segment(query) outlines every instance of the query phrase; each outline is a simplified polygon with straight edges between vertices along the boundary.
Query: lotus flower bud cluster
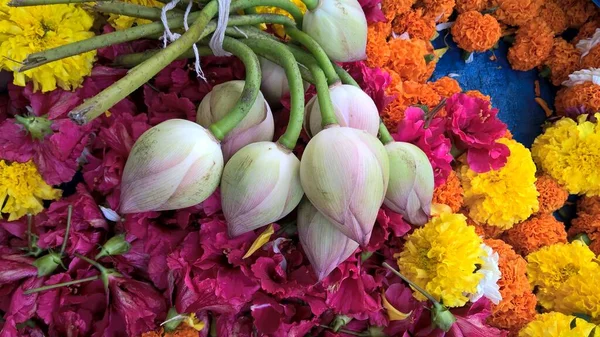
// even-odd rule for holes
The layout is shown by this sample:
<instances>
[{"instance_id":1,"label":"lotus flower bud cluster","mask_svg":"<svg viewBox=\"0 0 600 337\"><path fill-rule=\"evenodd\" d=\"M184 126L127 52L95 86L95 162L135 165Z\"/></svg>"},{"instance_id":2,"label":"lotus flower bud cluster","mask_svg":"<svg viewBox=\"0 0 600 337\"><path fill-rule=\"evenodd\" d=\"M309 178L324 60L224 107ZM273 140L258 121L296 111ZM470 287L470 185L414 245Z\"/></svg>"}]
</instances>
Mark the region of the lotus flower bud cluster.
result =
<instances>
[{"instance_id":1,"label":"lotus flower bud cluster","mask_svg":"<svg viewBox=\"0 0 600 337\"><path fill-rule=\"evenodd\" d=\"M259 58L262 76L261 79L261 91L267 101L274 107L280 105L281 98L290 92L287 79L284 69L280 66L264 58L260 57ZM304 82L304 90L306 91L309 85L307 82Z\"/></svg>"},{"instance_id":2,"label":"lotus flower bud cluster","mask_svg":"<svg viewBox=\"0 0 600 337\"><path fill-rule=\"evenodd\" d=\"M337 120L340 126L348 127L363 130L374 136L377 136L380 120L377 107L372 99L363 90L351 85L335 85L330 88L330 94ZM321 111L317 97L315 95L307 104L305 110L305 129L308 135L312 137L322 130L321 121Z\"/></svg>"},{"instance_id":3,"label":"lotus flower bud cluster","mask_svg":"<svg viewBox=\"0 0 600 337\"><path fill-rule=\"evenodd\" d=\"M349 62L362 60L366 58L367 29L367 23L365 15L358 1L356 0L320 0L318 6L313 10L307 11L304 17L302 29L305 32L318 42L332 60L339 62Z\"/></svg>"},{"instance_id":4,"label":"lotus flower bud cluster","mask_svg":"<svg viewBox=\"0 0 600 337\"><path fill-rule=\"evenodd\" d=\"M380 207L384 199L388 185L389 177L389 162L385 148L377 138L364 131L346 127L333 126L319 132L308 144L303 154L300 169L300 178L305 194L313 205L345 235L363 246L367 246Z\"/></svg>"},{"instance_id":5,"label":"lotus flower bud cluster","mask_svg":"<svg viewBox=\"0 0 600 337\"><path fill-rule=\"evenodd\" d=\"M193 206L203 201L211 195L217 188L220 180L224 164L220 144L209 131L194 122L178 119L171 119L154 126L141 135L133 147L125 166L122 178L120 206L120 212L124 214L151 211L173 210Z\"/></svg>"},{"instance_id":6,"label":"lotus flower bud cluster","mask_svg":"<svg viewBox=\"0 0 600 337\"><path fill-rule=\"evenodd\" d=\"M231 131L226 136L221 143L225 163L236 152L243 147L251 143L263 141L271 141L274 133L274 122L271 110L260 91L258 96L250 110L241 122ZM212 124L222 119L234 106L240 97L244 87L245 82L238 80L236 81L231 81L215 86L212 91L207 94L202 101L198 109L197 118L197 123L207 128Z\"/></svg>"},{"instance_id":7,"label":"lotus flower bud cluster","mask_svg":"<svg viewBox=\"0 0 600 337\"><path fill-rule=\"evenodd\" d=\"M434 173L430 162L425 153L419 148L413 144L402 142L391 142L385 145L389 160L391 173L389 183L384 202L385 205L395 212L402 214L405 219L410 223L416 225L424 225L429 219L434 189Z\"/></svg>"},{"instance_id":8,"label":"lotus flower bud cluster","mask_svg":"<svg viewBox=\"0 0 600 337\"><path fill-rule=\"evenodd\" d=\"M221 184L221 197L223 212L228 224L229 236L236 236L256 229L278 220L290 213L301 201L303 194L299 176L300 162L296 156L289 150L276 143L270 142L261 142L248 145L235 154L226 165L223 174Z\"/></svg>"}]
</instances>

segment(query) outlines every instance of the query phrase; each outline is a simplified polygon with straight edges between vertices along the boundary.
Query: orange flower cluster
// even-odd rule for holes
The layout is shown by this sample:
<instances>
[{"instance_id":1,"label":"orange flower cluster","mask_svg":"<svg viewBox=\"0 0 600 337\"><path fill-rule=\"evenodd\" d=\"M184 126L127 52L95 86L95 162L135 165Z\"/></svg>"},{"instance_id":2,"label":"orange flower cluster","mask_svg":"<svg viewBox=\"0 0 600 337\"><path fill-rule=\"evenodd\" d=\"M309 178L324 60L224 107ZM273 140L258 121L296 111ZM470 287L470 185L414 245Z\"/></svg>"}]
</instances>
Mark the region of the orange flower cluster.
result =
<instances>
[{"instance_id":1,"label":"orange flower cluster","mask_svg":"<svg viewBox=\"0 0 600 337\"><path fill-rule=\"evenodd\" d=\"M549 67L551 72L550 77L552 84L558 86L563 82L567 80L569 75L575 71L581 69L580 61L581 59L581 54L575 47L575 46L569 43L562 38L559 37L554 39L552 51L544 63L544 65Z\"/></svg>"},{"instance_id":2,"label":"orange flower cluster","mask_svg":"<svg viewBox=\"0 0 600 337\"><path fill-rule=\"evenodd\" d=\"M512 26L519 26L524 25L532 20L533 18L537 17L544 0L497 0L498 8L496 12L494 13L498 20Z\"/></svg>"},{"instance_id":3,"label":"orange flower cluster","mask_svg":"<svg viewBox=\"0 0 600 337\"><path fill-rule=\"evenodd\" d=\"M367 60L366 62L369 67L380 68L386 64L390 58L391 52L387 42L387 38L391 33L391 25L388 23L377 22L368 26L368 30L366 50Z\"/></svg>"},{"instance_id":4,"label":"orange flower cluster","mask_svg":"<svg viewBox=\"0 0 600 337\"><path fill-rule=\"evenodd\" d=\"M508 244L512 245L515 251L521 255L525 256L543 247L558 243L567 243L567 234L565 230L564 224L556 220L552 214L540 214L516 225L512 228L505 232L505 240Z\"/></svg>"},{"instance_id":5,"label":"orange flower cluster","mask_svg":"<svg viewBox=\"0 0 600 337\"><path fill-rule=\"evenodd\" d=\"M588 54L581 59L581 66L583 69L596 68L600 68L600 45L597 45L591 49Z\"/></svg>"},{"instance_id":6,"label":"orange flower cluster","mask_svg":"<svg viewBox=\"0 0 600 337\"><path fill-rule=\"evenodd\" d=\"M465 94L471 97L473 97L481 99L486 101L491 102L491 98L489 95L485 95L478 90L468 90L470 91L466 91Z\"/></svg>"},{"instance_id":7,"label":"orange flower cluster","mask_svg":"<svg viewBox=\"0 0 600 337\"><path fill-rule=\"evenodd\" d=\"M597 12L596 6L591 1L585 0L555 0L560 7L564 9L567 22L567 25L572 28L578 28L582 26L587 20Z\"/></svg>"},{"instance_id":8,"label":"orange flower cluster","mask_svg":"<svg viewBox=\"0 0 600 337\"><path fill-rule=\"evenodd\" d=\"M488 14L483 15L476 11L469 11L458 15L456 21L451 30L453 39L460 48L468 52L482 52L491 49L497 43L501 36L501 29L499 23L495 18Z\"/></svg>"},{"instance_id":9,"label":"orange flower cluster","mask_svg":"<svg viewBox=\"0 0 600 337\"><path fill-rule=\"evenodd\" d=\"M600 27L600 16L596 16L596 17L591 19L582 26L581 27L578 32L577 36L572 40L573 45L576 45L580 40L585 39L591 38L598 27Z\"/></svg>"},{"instance_id":10,"label":"orange flower cluster","mask_svg":"<svg viewBox=\"0 0 600 337\"><path fill-rule=\"evenodd\" d=\"M450 77L445 76L440 78L434 82L428 83L434 91L442 97L446 97L446 98L450 97L455 94L462 92L462 90L458 82L454 79Z\"/></svg>"},{"instance_id":11,"label":"orange flower cluster","mask_svg":"<svg viewBox=\"0 0 600 337\"><path fill-rule=\"evenodd\" d=\"M586 113L590 113L591 114L600 111L600 85L596 85L591 82L586 82L584 83L560 89L555 98L555 108L558 115L565 115L567 109L583 107Z\"/></svg>"},{"instance_id":12,"label":"orange flower cluster","mask_svg":"<svg viewBox=\"0 0 600 337\"><path fill-rule=\"evenodd\" d=\"M445 204L451 208L453 213L457 213L462 206L463 202L463 190L458 177L455 171L451 171L445 183L435 188L433 198L433 203Z\"/></svg>"},{"instance_id":13,"label":"orange flower cluster","mask_svg":"<svg viewBox=\"0 0 600 337\"><path fill-rule=\"evenodd\" d=\"M435 68L436 61L433 47L429 41L417 39L394 39L389 42L390 51L392 56L385 67L397 73L403 81L411 80L423 83L431 76Z\"/></svg>"},{"instance_id":14,"label":"orange flower cluster","mask_svg":"<svg viewBox=\"0 0 600 337\"><path fill-rule=\"evenodd\" d=\"M436 35L436 26L434 20L423 16L423 8L417 8L409 11L403 14L396 16L392 23L394 33L399 34L407 33L411 39L431 40Z\"/></svg>"},{"instance_id":15,"label":"orange flower cluster","mask_svg":"<svg viewBox=\"0 0 600 337\"><path fill-rule=\"evenodd\" d=\"M437 23L446 22L453 12L455 4L456 4L455 0L421 0L424 6L425 12L425 17L431 18Z\"/></svg>"},{"instance_id":16,"label":"orange flower cluster","mask_svg":"<svg viewBox=\"0 0 600 337\"><path fill-rule=\"evenodd\" d=\"M403 81L397 73L390 71L391 79L391 83L386 92L388 95L395 96L394 100L386 106L381 115L384 123L391 130L395 131L398 123L403 119L406 108L413 105L424 105L431 109L438 105L441 100L440 96L430 85L420 83L413 81Z\"/></svg>"},{"instance_id":17,"label":"orange flower cluster","mask_svg":"<svg viewBox=\"0 0 600 337\"><path fill-rule=\"evenodd\" d=\"M600 254L600 199L599 195L594 197L584 197L579 200L577 204L577 218L573 219L570 228L568 232L570 237L574 237L578 234L582 234L584 233L588 235L592 241L590 248L595 254Z\"/></svg>"},{"instance_id":18,"label":"orange flower cluster","mask_svg":"<svg viewBox=\"0 0 600 337\"><path fill-rule=\"evenodd\" d=\"M546 214L551 213L561 208L566 202L569 195L568 191L558 184L557 180L546 174L545 174L538 177L535 184L539 194L538 198L539 208L538 214Z\"/></svg>"},{"instance_id":19,"label":"orange flower cluster","mask_svg":"<svg viewBox=\"0 0 600 337\"><path fill-rule=\"evenodd\" d=\"M489 324L498 328L507 329L514 333L518 331L525 325L534 319L536 314L535 306L537 302L535 296L532 292L526 274L527 262L519 255L515 253L511 246L500 240L487 239L483 242L493 249L499 256L499 267L502 276L498 283L502 297L502 301L498 304L492 306L492 314L488 319Z\"/></svg>"},{"instance_id":20,"label":"orange flower cluster","mask_svg":"<svg viewBox=\"0 0 600 337\"><path fill-rule=\"evenodd\" d=\"M381 0L381 8L384 14L388 21L392 21L396 16L403 14L411 10L411 8L416 2L416 0Z\"/></svg>"},{"instance_id":21,"label":"orange flower cluster","mask_svg":"<svg viewBox=\"0 0 600 337\"><path fill-rule=\"evenodd\" d=\"M534 20L518 28L516 35L514 45L508 50L508 59L513 69L517 70L528 71L542 64L549 56L552 50L554 34L550 28L542 20Z\"/></svg>"},{"instance_id":22,"label":"orange flower cluster","mask_svg":"<svg viewBox=\"0 0 600 337\"><path fill-rule=\"evenodd\" d=\"M466 221L469 226L475 227L475 231L477 235L486 239L499 239L504 232L504 230L496 226L490 226L486 224L481 224L475 221L468 216L468 211L465 209L461 209L461 213L466 217Z\"/></svg>"},{"instance_id":23,"label":"orange flower cluster","mask_svg":"<svg viewBox=\"0 0 600 337\"><path fill-rule=\"evenodd\" d=\"M560 34L567 29L567 21L566 16L562 8L556 3L552 1L546 1L542 6L539 13L538 17L547 24L552 31L556 34Z\"/></svg>"},{"instance_id":24,"label":"orange flower cluster","mask_svg":"<svg viewBox=\"0 0 600 337\"><path fill-rule=\"evenodd\" d=\"M457 13L462 13L470 11L476 11L480 12L488 8L489 2L488 0L456 0L456 4L455 9L459 12Z\"/></svg>"}]
</instances>

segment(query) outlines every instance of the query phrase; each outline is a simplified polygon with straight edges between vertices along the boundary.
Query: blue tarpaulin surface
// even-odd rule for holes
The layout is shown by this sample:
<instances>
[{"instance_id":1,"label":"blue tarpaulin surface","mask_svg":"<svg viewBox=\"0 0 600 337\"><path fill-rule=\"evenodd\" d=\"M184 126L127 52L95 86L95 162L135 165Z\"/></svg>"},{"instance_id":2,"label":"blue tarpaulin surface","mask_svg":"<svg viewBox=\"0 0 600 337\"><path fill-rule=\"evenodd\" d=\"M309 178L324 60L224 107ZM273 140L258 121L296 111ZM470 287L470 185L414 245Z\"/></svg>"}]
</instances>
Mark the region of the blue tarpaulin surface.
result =
<instances>
[{"instance_id":1,"label":"blue tarpaulin surface","mask_svg":"<svg viewBox=\"0 0 600 337\"><path fill-rule=\"evenodd\" d=\"M437 65L432 80L451 74L459 74L455 78L464 90L478 90L491 97L493 106L499 109L499 118L507 124L515 139L530 148L536 136L541 133L541 126L547 117L535 100L534 82L539 79L542 97L552 106L556 89L545 79L539 78L537 70L525 72L512 70L506 58L508 46L501 41L498 49L482 53L476 53L472 62L467 64L463 59L462 51L454 43L449 35L445 39L450 48L440 60ZM437 48L445 47L444 40L447 31L443 31L433 44ZM496 55L496 60L490 60L491 55Z\"/></svg>"}]
</instances>

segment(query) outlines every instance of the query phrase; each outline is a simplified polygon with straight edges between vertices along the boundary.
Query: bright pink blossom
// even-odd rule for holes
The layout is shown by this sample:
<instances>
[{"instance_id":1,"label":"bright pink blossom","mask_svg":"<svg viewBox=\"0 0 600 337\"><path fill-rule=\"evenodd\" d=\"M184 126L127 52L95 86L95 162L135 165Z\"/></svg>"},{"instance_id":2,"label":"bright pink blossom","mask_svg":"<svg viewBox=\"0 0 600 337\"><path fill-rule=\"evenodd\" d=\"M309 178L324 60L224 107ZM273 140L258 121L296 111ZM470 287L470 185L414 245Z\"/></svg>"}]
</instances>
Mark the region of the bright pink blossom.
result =
<instances>
[{"instance_id":1,"label":"bright pink blossom","mask_svg":"<svg viewBox=\"0 0 600 337\"><path fill-rule=\"evenodd\" d=\"M372 98L380 112L395 98L395 97L387 95L385 91L391 82L391 76L386 72L379 68L371 68L366 65L364 61L360 61L356 62L346 63L343 66L357 82L361 88ZM365 0L371 2L380 2L376 0Z\"/></svg>"},{"instance_id":2,"label":"bright pink blossom","mask_svg":"<svg viewBox=\"0 0 600 337\"><path fill-rule=\"evenodd\" d=\"M382 22L386 22L386 18L381 9L381 0L359 0L359 4L360 4L365 14L368 23Z\"/></svg>"}]
</instances>

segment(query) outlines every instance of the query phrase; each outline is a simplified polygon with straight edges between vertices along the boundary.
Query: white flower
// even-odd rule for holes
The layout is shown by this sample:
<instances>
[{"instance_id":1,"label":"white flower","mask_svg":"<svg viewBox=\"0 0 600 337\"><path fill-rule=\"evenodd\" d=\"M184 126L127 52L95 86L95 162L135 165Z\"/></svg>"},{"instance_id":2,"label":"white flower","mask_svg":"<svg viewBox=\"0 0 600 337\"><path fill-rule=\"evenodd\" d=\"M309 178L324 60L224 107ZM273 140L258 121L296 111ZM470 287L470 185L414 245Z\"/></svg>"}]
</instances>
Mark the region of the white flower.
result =
<instances>
[{"instance_id":1,"label":"white flower","mask_svg":"<svg viewBox=\"0 0 600 337\"><path fill-rule=\"evenodd\" d=\"M482 244L482 247L485 253L484 257L482 255L483 263L477 273L482 274L483 276L478 285L475 293L469 295L470 302L475 302L482 297L488 298L492 303L497 304L503 299L499 291L498 281L501 277L501 273L498 266L499 257L497 253L492 250L489 246Z\"/></svg>"},{"instance_id":2,"label":"white flower","mask_svg":"<svg viewBox=\"0 0 600 337\"><path fill-rule=\"evenodd\" d=\"M576 46L576 47L581 53L581 58L585 57L590 51L593 48L600 43L600 28L597 28L594 34L591 38L587 39L583 39L578 42Z\"/></svg>"},{"instance_id":3,"label":"white flower","mask_svg":"<svg viewBox=\"0 0 600 337\"><path fill-rule=\"evenodd\" d=\"M569 80L563 82L562 85L569 87L587 82L591 82L597 85L600 85L600 68L590 68L588 69L580 70L576 71L569 75Z\"/></svg>"}]
</instances>

